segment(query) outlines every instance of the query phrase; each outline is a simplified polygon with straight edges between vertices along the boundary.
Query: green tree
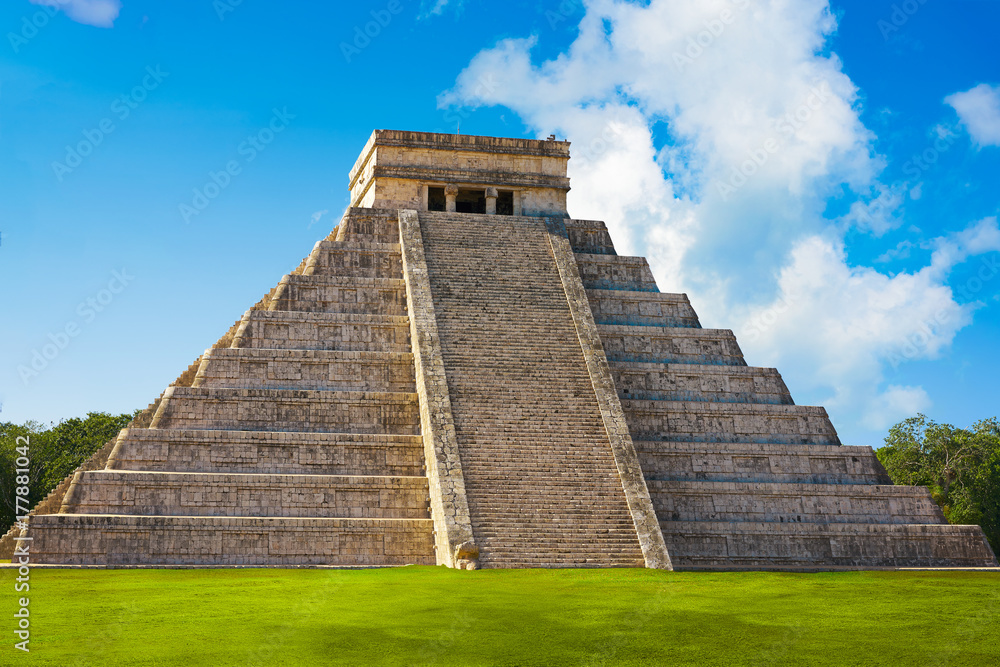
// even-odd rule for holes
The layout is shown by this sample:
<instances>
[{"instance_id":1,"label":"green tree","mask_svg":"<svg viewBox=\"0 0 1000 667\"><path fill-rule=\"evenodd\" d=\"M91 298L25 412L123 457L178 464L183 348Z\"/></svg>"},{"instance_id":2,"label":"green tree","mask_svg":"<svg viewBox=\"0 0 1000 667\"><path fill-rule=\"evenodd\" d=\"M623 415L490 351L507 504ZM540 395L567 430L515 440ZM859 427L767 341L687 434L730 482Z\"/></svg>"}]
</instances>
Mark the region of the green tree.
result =
<instances>
[{"instance_id":1,"label":"green tree","mask_svg":"<svg viewBox=\"0 0 1000 667\"><path fill-rule=\"evenodd\" d=\"M113 415L106 413L90 412L85 419L75 418L63 420L47 428L42 424L32 421L19 424L0 422L0 528L0 534L16 521L15 487L20 485L16 483L15 462L19 455L16 448L27 440L29 449L29 506L34 507L62 480L111 439L132 420L134 414Z\"/></svg>"},{"instance_id":2,"label":"green tree","mask_svg":"<svg viewBox=\"0 0 1000 667\"><path fill-rule=\"evenodd\" d=\"M939 424L921 414L892 426L883 446L876 453L895 484L925 485L951 524L977 524L982 527L995 552L1000 552L1000 423L995 417L977 422L969 429L957 428L949 424Z\"/></svg>"}]
</instances>

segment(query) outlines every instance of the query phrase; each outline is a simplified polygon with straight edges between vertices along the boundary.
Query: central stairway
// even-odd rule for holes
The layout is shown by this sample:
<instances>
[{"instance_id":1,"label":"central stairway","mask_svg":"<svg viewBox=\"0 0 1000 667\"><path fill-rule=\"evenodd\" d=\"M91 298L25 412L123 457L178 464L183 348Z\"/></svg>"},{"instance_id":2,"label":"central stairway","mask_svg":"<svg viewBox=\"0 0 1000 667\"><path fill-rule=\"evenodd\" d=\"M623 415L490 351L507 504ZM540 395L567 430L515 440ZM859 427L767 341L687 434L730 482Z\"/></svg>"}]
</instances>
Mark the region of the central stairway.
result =
<instances>
[{"instance_id":1,"label":"central stairway","mask_svg":"<svg viewBox=\"0 0 1000 667\"><path fill-rule=\"evenodd\" d=\"M473 529L482 567L643 566L643 557L562 282L550 248L544 220L537 218L420 212L419 219Z\"/></svg>"}]
</instances>

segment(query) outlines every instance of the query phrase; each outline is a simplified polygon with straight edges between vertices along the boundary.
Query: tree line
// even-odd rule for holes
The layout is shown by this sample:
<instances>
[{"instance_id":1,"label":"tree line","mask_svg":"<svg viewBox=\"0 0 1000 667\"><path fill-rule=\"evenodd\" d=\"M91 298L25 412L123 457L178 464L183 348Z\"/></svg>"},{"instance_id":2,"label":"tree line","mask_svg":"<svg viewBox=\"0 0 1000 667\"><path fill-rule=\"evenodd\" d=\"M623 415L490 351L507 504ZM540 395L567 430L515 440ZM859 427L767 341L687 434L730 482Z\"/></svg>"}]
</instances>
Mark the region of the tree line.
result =
<instances>
[{"instance_id":1,"label":"tree line","mask_svg":"<svg viewBox=\"0 0 1000 667\"><path fill-rule=\"evenodd\" d=\"M139 411L134 413L116 415L100 412L90 412L84 419L76 418L62 420L57 424L45 425L35 421L28 421L22 424L0 421L0 535L16 522L16 487L28 486L29 507L34 507L63 479L71 473L126 426ZM29 462L27 484L21 484L25 476L16 474L16 461L20 456L26 441Z\"/></svg>"}]
</instances>

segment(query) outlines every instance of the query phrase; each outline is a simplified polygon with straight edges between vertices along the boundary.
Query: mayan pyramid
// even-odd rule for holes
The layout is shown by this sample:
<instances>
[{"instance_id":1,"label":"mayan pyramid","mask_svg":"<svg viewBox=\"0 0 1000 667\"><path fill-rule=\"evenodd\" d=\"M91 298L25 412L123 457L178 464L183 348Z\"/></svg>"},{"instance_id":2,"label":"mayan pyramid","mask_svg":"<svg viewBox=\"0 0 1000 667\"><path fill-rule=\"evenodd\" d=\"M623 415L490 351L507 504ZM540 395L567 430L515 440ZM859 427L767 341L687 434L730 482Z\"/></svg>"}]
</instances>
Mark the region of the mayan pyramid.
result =
<instances>
[{"instance_id":1,"label":"mayan pyramid","mask_svg":"<svg viewBox=\"0 0 1000 667\"><path fill-rule=\"evenodd\" d=\"M37 507L28 524L33 562L119 566L371 566L437 563L458 568L597 567L830 569L911 566L996 566L996 561L979 527L948 525L926 488L893 486L870 447L842 446L824 408L796 406L776 369L748 367L732 331L703 329L685 294L660 293L644 258L617 255L604 223L570 219L566 211L568 142L376 130L350 173L351 206L336 229L131 424Z\"/></svg>"}]
</instances>

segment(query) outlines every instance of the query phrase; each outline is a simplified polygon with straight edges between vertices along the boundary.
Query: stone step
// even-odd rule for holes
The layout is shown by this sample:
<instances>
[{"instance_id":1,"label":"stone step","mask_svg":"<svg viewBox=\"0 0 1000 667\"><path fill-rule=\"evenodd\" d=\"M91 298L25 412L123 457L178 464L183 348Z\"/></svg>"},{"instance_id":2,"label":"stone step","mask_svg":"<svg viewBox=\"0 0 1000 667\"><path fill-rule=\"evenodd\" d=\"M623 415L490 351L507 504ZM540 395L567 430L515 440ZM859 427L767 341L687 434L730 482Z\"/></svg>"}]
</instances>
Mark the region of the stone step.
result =
<instances>
[{"instance_id":1,"label":"stone step","mask_svg":"<svg viewBox=\"0 0 1000 667\"><path fill-rule=\"evenodd\" d=\"M596 221L566 219L565 224L571 247L575 253L594 254L604 254L613 255L617 254L611 237L604 222Z\"/></svg>"},{"instance_id":2,"label":"stone step","mask_svg":"<svg viewBox=\"0 0 1000 667\"><path fill-rule=\"evenodd\" d=\"M869 485L823 484L792 484L745 482L669 481L647 480L647 485L660 521L726 521L733 522L922 524L945 523L946 519L925 487Z\"/></svg>"},{"instance_id":3,"label":"stone step","mask_svg":"<svg viewBox=\"0 0 1000 667\"><path fill-rule=\"evenodd\" d=\"M979 527L941 524L893 524L730 522L661 521L664 537L675 569L759 569L801 567L810 568L849 567L860 568L883 567L991 567L997 564Z\"/></svg>"},{"instance_id":4,"label":"stone step","mask_svg":"<svg viewBox=\"0 0 1000 667\"><path fill-rule=\"evenodd\" d=\"M575 257L585 289L620 290L651 292L659 292L657 286L645 257L640 257L600 254L576 254Z\"/></svg>"},{"instance_id":5,"label":"stone step","mask_svg":"<svg viewBox=\"0 0 1000 667\"><path fill-rule=\"evenodd\" d=\"M232 431L172 429L125 429L119 437L119 444L107 466L111 469L141 471L183 472L262 473L336 475L374 475L415 476L424 474L424 457L422 437L415 435L395 435L328 433L295 433L260 431Z\"/></svg>"},{"instance_id":6,"label":"stone step","mask_svg":"<svg viewBox=\"0 0 1000 667\"><path fill-rule=\"evenodd\" d=\"M167 391L153 424L158 428L258 431L284 431L346 433L371 433L413 435L419 434L420 422L417 395L413 393L317 391L309 390L296 391L290 390L170 387Z\"/></svg>"},{"instance_id":7,"label":"stone step","mask_svg":"<svg viewBox=\"0 0 1000 667\"><path fill-rule=\"evenodd\" d=\"M728 330L643 326L609 325L598 325L598 331L609 362L627 362L746 366L742 352L732 331Z\"/></svg>"},{"instance_id":8,"label":"stone step","mask_svg":"<svg viewBox=\"0 0 1000 667\"><path fill-rule=\"evenodd\" d=\"M415 392L414 363L411 353L369 351L289 350L244 348L218 348L205 351L193 385L197 387L262 388L271 389L318 389L348 391L398 392ZM396 337L403 335L398 329L378 329L369 332L369 338L374 332L382 343L391 342L396 346ZM359 344L358 336L348 336L355 339L341 342L347 344ZM370 339L365 342L371 345L374 341ZM340 328L341 337L346 332Z\"/></svg>"},{"instance_id":9,"label":"stone step","mask_svg":"<svg viewBox=\"0 0 1000 667\"><path fill-rule=\"evenodd\" d=\"M282 277L268 310L281 311L331 313L360 313L380 315L406 315L405 282L400 279L317 275L292 275Z\"/></svg>"},{"instance_id":10,"label":"stone step","mask_svg":"<svg viewBox=\"0 0 1000 667\"><path fill-rule=\"evenodd\" d=\"M336 239L340 241L362 241L386 243L399 243L398 216L398 211L394 209L381 209L352 207L347 210L336 231Z\"/></svg>"},{"instance_id":11,"label":"stone step","mask_svg":"<svg viewBox=\"0 0 1000 667\"><path fill-rule=\"evenodd\" d=\"M630 399L785 404L795 404L777 369L742 366L650 363L615 361L609 364L620 399Z\"/></svg>"},{"instance_id":12,"label":"stone step","mask_svg":"<svg viewBox=\"0 0 1000 667\"><path fill-rule=\"evenodd\" d=\"M646 441L635 440L634 445L647 480L804 483L829 484L892 484L891 480L877 459L871 447L747 443Z\"/></svg>"},{"instance_id":13,"label":"stone step","mask_svg":"<svg viewBox=\"0 0 1000 667\"><path fill-rule=\"evenodd\" d=\"M824 408L808 406L760 404L635 400L622 400L622 404L633 440L660 440L702 442L754 442L778 444L804 444L837 445L841 444Z\"/></svg>"},{"instance_id":14,"label":"stone step","mask_svg":"<svg viewBox=\"0 0 1000 667\"><path fill-rule=\"evenodd\" d=\"M353 476L209 473L177 473L101 470L85 472L78 476L73 490L64 501L62 512L77 514L110 514L133 515L354 518L430 518L426 477Z\"/></svg>"},{"instance_id":15,"label":"stone step","mask_svg":"<svg viewBox=\"0 0 1000 667\"><path fill-rule=\"evenodd\" d=\"M344 276L402 279L402 261L398 238L396 243L382 243L353 240L343 241L323 240L318 243L302 275L331 276Z\"/></svg>"},{"instance_id":16,"label":"stone step","mask_svg":"<svg viewBox=\"0 0 1000 667\"><path fill-rule=\"evenodd\" d=\"M429 519L297 518L154 516L51 514L33 516L30 521L32 562L71 565L104 565L121 567L150 565L275 566L313 565L346 566L433 565L435 561L433 545L433 522Z\"/></svg>"},{"instance_id":17,"label":"stone step","mask_svg":"<svg viewBox=\"0 0 1000 667\"><path fill-rule=\"evenodd\" d=\"M679 294L643 291L596 289L587 289L587 296L596 324L701 328L697 315L690 303L686 294Z\"/></svg>"},{"instance_id":18,"label":"stone step","mask_svg":"<svg viewBox=\"0 0 1000 667\"><path fill-rule=\"evenodd\" d=\"M407 316L342 313L317 313L252 310L246 314L232 345L233 348L357 351L411 353L409 323Z\"/></svg>"}]
</instances>

